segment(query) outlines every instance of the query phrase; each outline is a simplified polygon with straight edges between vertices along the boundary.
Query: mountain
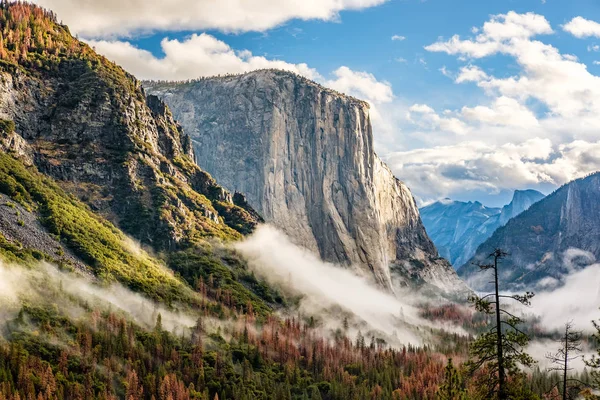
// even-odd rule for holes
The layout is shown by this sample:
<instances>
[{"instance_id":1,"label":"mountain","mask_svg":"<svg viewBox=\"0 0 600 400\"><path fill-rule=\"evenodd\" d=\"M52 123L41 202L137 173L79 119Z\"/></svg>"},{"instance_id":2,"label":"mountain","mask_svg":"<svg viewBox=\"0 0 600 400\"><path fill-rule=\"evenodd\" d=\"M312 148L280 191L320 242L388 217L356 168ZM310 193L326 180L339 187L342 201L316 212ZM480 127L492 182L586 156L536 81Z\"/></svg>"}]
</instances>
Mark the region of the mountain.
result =
<instances>
[{"instance_id":1,"label":"mountain","mask_svg":"<svg viewBox=\"0 0 600 400\"><path fill-rule=\"evenodd\" d=\"M168 108L155 97L147 96L134 78L72 37L53 13L25 2L0 2L0 399L255 399L327 398L331 400L398 397L415 398L433 397L442 380L445 358L431 349L408 346L402 351L390 351L379 331L365 321L355 321L350 307L336 307L334 311L306 314L298 305L303 299L295 292L292 301L254 274L245 260L229 246L253 231L260 218L240 193L231 194L194 163L191 142L174 120ZM405 328L418 312L394 307L383 325ZM374 290L375 297L382 296L393 304L398 299ZM427 337L435 331L428 323ZM349 331L359 332L355 341Z\"/></svg>"},{"instance_id":2,"label":"mountain","mask_svg":"<svg viewBox=\"0 0 600 400\"><path fill-rule=\"evenodd\" d=\"M510 254L502 263L503 279L507 287L522 286L534 286L540 282L559 281L576 266L582 262L588 262L600 256L600 172L587 177L573 181L563 186L522 213L507 222L505 226L499 229L487 240L479 246L475 255L458 270L459 275L476 283L478 268L471 263L480 263L496 248L501 248Z\"/></svg>"},{"instance_id":3,"label":"mountain","mask_svg":"<svg viewBox=\"0 0 600 400\"><path fill-rule=\"evenodd\" d=\"M356 266L373 275L378 283L389 288L408 285L415 282L431 284L447 292L464 287L447 262L439 257L422 224L416 204L409 190L374 153L368 103L340 94L290 72L274 70L262 70L241 75L207 78L185 83L145 83L148 92L158 96L168 104L174 115L193 139L198 164L228 189L244 193L250 204L269 222L281 229L297 243L320 255L325 261Z\"/></svg>"},{"instance_id":4,"label":"mountain","mask_svg":"<svg viewBox=\"0 0 600 400\"><path fill-rule=\"evenodd\" d=\"M501 210L497 208L490 208L483 205L479 202L462 202L445 199L424 207L420 209L422 219L428 233L441 255L447 259L454 265L461 265L473 255L476 249L495 229L494 223L490 224L491 219L496 221Z\"/></svg>"},{"instance_id":5,"label":"mountain","mask_svg":"<svg viewBox=\"0 0 600 400\"><path fill-rule=\"evenodd\" d=\"M511 219L527 209L533 204L543 198L543 194L534 190L516 190L510 203L501 208L493 208L487 207L478 202L463 202L446 199L431 204L420 209L422 219L427 232L443 257L447 259L456 267L461 266L473 256L479 245L492 235L495 230L504 225Z\"/></svg>"},{"instance_id":6,"label":"mountain","mask_svg":"<svg viewBox=\"0 0 600 400\"><path fill-rule=\"evenodd\" d=\"M0 118L15 129L4 129L0 145L4 151L13 151L28 163L59 182L61 186L135 238L159 250L182 248L208 237L236 239L251 231L260 219L241 197L231 195L195 164L191 140L174 120L168 108L155 96L146 96L139 82L123 70L71 36L67 28L46 17L42 11L30 11L25 4L17 3L12 14L15 19L6 21L0 52ZM32 15L29 24L15 25L21 13Z\"/></svg>"}]
</instances>

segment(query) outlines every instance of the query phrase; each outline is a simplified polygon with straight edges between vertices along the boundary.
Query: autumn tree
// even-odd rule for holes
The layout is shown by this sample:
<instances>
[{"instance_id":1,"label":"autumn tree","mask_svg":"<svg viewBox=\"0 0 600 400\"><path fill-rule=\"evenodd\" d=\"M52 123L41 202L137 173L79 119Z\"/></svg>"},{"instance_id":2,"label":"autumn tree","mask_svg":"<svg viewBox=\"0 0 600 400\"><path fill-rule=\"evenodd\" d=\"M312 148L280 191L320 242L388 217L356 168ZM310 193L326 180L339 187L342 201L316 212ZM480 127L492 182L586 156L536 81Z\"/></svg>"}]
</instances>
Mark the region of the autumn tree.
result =
<instances>
[{"instance_id":1,"label":"autumn tree","mask_svg":"<svg viewBox=\"0 0 600 400\"><path fill-rule=\"evenodd\" d=\"M509 393L507 385L507 377L516 376L520 374L519 365L526 366L533 366L534 360L523 350L529 344L529 336L517 327L522 323L522 319L508 311L507 307L502 304L500 300L511 300L522 305L529 306L534 293L528 292L522 295L516 294L506 295L499 292L499 269L501 260L508 255L502 249L497 249L488 257L493 259L493 263L478 265L481 271L493 271L493 277L494 291L481 297L474 295L469 299L477 311L494 316L494 321L490 330L480 335L471 346L471 358L467 364L469 370L471 374L485 366L489 373L478 376L480 388L485 391L486 398L508 399Z\"/></svg>"},{"instance_id":2,"label":"autumn tree","mask_svg":"<svg viewBox=\"0 0 600 400\"><path fill-rule=\"evenodd\" d=\"M554 385L559 387L561 392L560 399L565 400L572 398L577 398L583 383L577 379L568 377L569 371L574 369L569 365L573 361L582 357L581 339L582 333L574 330L572 321L565 323L564 333L558 341L560 348L554 353L547 354L546 358L550 361L553 366L548 369L551 371L556 371L560 372L561 380Z\"/></svg>"}]
</instances>

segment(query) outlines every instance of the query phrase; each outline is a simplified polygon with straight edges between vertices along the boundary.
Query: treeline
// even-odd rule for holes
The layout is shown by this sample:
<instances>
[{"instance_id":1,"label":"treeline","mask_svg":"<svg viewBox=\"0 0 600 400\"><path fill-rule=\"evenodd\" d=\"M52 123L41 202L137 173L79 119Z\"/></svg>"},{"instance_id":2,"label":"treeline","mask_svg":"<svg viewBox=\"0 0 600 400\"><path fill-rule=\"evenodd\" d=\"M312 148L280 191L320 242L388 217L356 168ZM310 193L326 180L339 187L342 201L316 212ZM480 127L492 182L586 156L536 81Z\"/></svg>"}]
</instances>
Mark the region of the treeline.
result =
<instances>
[{"instance_id":1,"label":"treeline","mask_svg":"<svg viewBox=\"0 0 600 400\"><path fill-rule=\"evenodd\" d=\"M209 333L205 326L216 323L210 317L200 317L195 327L183 334L175 334L164 331L159 314L155 329L149 332L137 326L123 316L113 312L92 310L76 323L53 307L39 307L25 306L15 319L7 324L10 342L0 346L0 399L106 399L125 398L129 400L150 399L382 399L434 399L444 371L444 357L426 348L405 347L397 350L385 347L373 339L359 339L354 343L342 332L332 341L324 340L322 331L294 318L284 320L271 318L259 324L248 316L240 315L216 328L216 333Z\"/></svg>"}]
</instances>

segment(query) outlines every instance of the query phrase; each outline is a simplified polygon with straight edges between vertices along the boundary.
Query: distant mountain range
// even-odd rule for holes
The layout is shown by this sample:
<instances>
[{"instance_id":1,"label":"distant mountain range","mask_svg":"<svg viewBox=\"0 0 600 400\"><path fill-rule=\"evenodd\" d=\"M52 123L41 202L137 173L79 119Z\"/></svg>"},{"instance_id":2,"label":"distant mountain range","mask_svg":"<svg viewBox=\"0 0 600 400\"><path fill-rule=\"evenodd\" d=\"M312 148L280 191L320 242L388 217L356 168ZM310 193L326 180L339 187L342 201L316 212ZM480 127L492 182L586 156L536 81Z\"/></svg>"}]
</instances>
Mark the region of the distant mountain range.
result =
<instances>
[{"instance_id":1,"label":"distant mountain range","mask_svg":"<svg viewBox=\"0 0 600 400\"><path fill-rule=\"evenodd\" d=\"M455 267L459 267L472 258L478 247L498 229L503 226L511 219L528 209L531 205L544 198L543 194L534 190L516 190L513 195L512 201L508 204L501 208L486 207L478 201L472 202L464 202L445 199L434 203L420 209L422 220L428 234L436 246L441 256L449 260Z\"/></svg>"},{"instance_id":2,"label":"distant mountain range","mask_svg":"<svg viewBox=\"0 0 600 400\"><path fill-rule=\"evenodd\" d=\"M496 248L502 248L510 254L502 263L502 280L506 289L518 286L534 287L541 284L559 284L565 275L595 261L600 255L600 172L587 177L570 182L517 216L509 220L507 224L494 232L492 236L479 246L474 256L458 268L459 275L470 282L475 289L483 287L476 282L478 268L472 263L481 263Z\"/></svg>"}]
</instances>

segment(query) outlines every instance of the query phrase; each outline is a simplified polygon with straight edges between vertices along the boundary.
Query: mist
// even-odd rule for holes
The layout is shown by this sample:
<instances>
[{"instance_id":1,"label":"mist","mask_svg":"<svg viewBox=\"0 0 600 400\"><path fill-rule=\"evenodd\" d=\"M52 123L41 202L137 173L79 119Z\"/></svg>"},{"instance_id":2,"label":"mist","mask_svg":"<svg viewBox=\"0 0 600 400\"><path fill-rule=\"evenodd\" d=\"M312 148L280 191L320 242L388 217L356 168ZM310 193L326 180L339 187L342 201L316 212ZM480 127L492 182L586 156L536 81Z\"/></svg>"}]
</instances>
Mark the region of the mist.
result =
<instances>
[{"instance_id":1,"label":"mist","mask_svg":"<svg viewBox=\"0 0 600 400\"><path fill-rule=\"evenodd\" d=\"M311 252L295 245L281 232L269 225L262 225L246 240L235 245L236 250L248 260L250 268L259 276L271 284L280 288L285 292L302 296L300 306L301 312L323 318L326 324L339 325L342 313L331 312L337 308L352 314L367 325L369 329L384 333L398 344L422 344L424 337L423 328L432 328L434 324L419 317L419 313L414 304L421 297L414 293L400 293L396 297L377 288L363 278L356 275L350 270L321 260ZM456 327L449 325L445 329L463 332ZM400 300L400 298L411 299L412 302ZM441 328L438 323L435 328Z\"/></svg>"},{"instance_id":2,"label":"mist","mask_svg":"<svg viewBox=\"0 0 600 400\"><path fill-rule=\"evenodd\" d=\"M596 263L572 273L565 277L563 286L550 290L538 292L532 301L532 310L541 318L541 323L545 328L553 330L560 330L567 321L573 321L577 329L589 333L593 331L592 320L600 319L600 264Z\"/></svg>"},{"instance_id":3,"label":"mist","mask_svg":"<svg viewBox=\"0 0 600 400\"><path fill-rule=\"evenodd\" d=\"M169 309L142 295L134 292L117 283L102 285L88 276L60 271L56 266L42 262L32 268L0 264L0 322L5 322L14 317L21 307L22 301L53 303L58 304L60 309L68 315L74 318L78 318L86 313L77 301L70 300L69 296L84 302L89 306L103 310L109 310L122 313L142 327L151 329L155 326L157 317L160 312L163 328L172 332L181 332L186 329L194 326L197 320L191 313Z\"/></svg>"}]
</instances>

